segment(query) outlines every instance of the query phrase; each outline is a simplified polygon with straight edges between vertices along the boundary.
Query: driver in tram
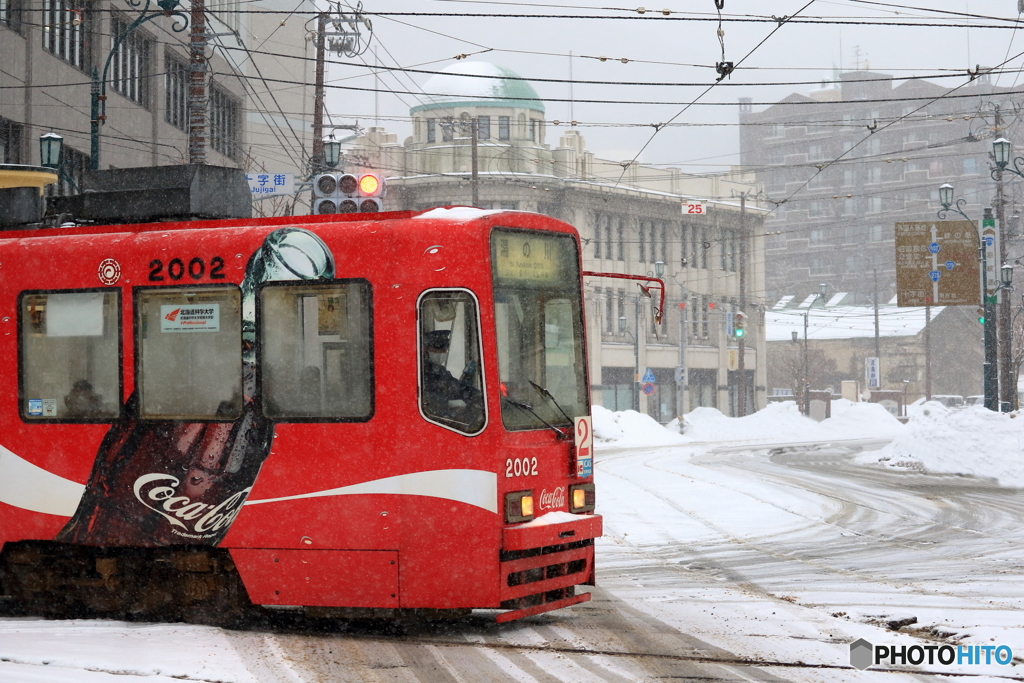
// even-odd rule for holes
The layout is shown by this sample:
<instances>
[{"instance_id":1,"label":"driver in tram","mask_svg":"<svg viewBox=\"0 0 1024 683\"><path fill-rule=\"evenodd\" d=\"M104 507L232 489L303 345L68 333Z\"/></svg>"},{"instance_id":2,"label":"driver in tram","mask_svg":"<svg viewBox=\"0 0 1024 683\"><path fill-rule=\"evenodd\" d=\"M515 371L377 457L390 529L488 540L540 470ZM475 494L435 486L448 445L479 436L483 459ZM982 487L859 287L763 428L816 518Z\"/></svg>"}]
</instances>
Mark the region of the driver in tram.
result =
<instances>
[{"instance_id":1,"label":"driver in tram","mask_svg":"<svg viewBox=\"0 0 1024 683\"><path fill-rule=\"evenodd\" d=\"M461 381L453 376L446 367L451 335L450 330L436 330L424 333L425 360L422 379L424 395L423 399L424 411L429 415L436 417L455 419L462 417L467 405L473 405L478 401L479 393L469 381ZM466 377L471 378L473 371L472 362L467 367Z\"/></svg>"}]
</instances>

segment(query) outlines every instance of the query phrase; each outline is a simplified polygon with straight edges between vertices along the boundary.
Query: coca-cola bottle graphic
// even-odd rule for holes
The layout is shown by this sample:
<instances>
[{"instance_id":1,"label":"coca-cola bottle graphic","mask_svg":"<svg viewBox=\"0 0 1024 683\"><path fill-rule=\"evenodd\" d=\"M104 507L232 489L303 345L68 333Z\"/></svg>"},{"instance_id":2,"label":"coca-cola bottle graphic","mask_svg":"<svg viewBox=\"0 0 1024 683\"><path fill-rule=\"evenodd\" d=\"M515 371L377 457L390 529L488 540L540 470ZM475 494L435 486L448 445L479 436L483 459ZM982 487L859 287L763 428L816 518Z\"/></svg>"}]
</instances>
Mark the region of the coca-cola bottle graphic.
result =
<instances>
[{"instance_id":1,"label":"coca-cola bottle graphic","mask_svg":"<svg viewBox=\"0 0 1024 683\"><path fill-rule=\"evenodd\" d=\"M283 228L270 233L248 262L242 286L242 376L241 415L232 422L198 422L141 419L137 390L125 403L122 419L113 424L101 443L86 490L75 514L58 535L57 541L87 544L149 546L186 544L215 545L223 539L240 510L270 450L275 425L264 417L257 386L255 298L259 284L274 281L331 279L334 275L334 259L328 247L313 233L297 228ZM237 405L224 405L227 414L237 414Z\"/></svg>"}]
</instances>

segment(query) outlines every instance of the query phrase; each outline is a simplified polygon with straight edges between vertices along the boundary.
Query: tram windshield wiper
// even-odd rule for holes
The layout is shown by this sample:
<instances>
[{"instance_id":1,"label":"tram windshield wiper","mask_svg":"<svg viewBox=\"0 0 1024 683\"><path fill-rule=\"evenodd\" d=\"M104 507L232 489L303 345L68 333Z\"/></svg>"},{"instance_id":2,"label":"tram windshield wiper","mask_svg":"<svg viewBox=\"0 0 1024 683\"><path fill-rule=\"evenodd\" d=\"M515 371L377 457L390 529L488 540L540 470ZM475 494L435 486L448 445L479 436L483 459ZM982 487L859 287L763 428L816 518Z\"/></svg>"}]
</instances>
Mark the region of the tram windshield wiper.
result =
<instances>
[{"instance_id":1,"label":"tram windshield wiper","mask_svg":"<svg viewBox=\"0 0 1024 683\"><path fill-rule=\"evenodd\" d=\"M512 405L533 415L536 419L555 432L561 440L567 440L572 438L569 433L558 428L546 421L538 415L531 405L512 399L506 396L502 396L501 400L506 403Z\"/></svg>"},{"instance_id":2,"label":"tram windshield wiper","mask_svg":"<svg viewBox=\"0 0 1024 683\"><path fill-rule=\"evenodd\" d=\"M530 380L527 381L543 396L550 400L552 404L556 407L570 424L573 423L573 419L567 414L554 397L546 388Z\"/></svg>"}]
</instances>

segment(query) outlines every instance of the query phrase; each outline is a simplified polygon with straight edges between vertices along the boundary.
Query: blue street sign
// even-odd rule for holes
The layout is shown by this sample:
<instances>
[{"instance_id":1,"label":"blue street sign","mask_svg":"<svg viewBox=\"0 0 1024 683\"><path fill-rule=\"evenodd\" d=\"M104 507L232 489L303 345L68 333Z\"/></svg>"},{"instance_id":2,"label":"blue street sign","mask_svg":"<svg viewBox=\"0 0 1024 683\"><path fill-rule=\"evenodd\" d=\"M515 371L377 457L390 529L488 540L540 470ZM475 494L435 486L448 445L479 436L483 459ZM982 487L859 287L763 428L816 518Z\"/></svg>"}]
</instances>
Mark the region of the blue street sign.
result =
<instances>
[{"instance_id":1,"label":"blue street sign","mask_svg":"<svg viewBox=\"0 0 1024 683\"><path fill-rule=\"evenodd\" d=\"M642 383L655 383L656 379L653 371L649 368L647 368L646 371L642 377Z\"/></svg>"},{"instance_id":2,"label":"blue street sign","mask_svg":"<svg viewBox=\"0 0 1024 683\"><path fill-rule=\"evenodd\" d=\"M929 274L930 277L933 282L938 282L941 276L941 272L939 271L930 271Z\"/></svg>"},{"instance_id":3,"label":"blue street sign","mask_svg":"<svg viewBox=\"0 0 1024 683\"><path fill-rule=\"evenodd\" d=\"M928 248L930 253L935 254L937 254L940 250L940 245L937 243L932 242L934 243L930 243Z\"/></svg>"},{"instance_id":4,"label":"blue street sign","mask_svg":"<svg viewBox=\"0 0 1024 683\"><path fill-rule=\"evenodd\" d=\"M947 270L953 270L955 266L956 265L954 261L947 261L946 260L945 265L947 268Z\"/></svg>"},{"instance_id":5,"label":"blue street sign","mask_svg":"<svg viewBox=\"0 0 1024 683\"><path fill-rule=\"evenodd\" d=\"M994 237L989 236L985 236L985 241L986 247L990 248L994 246Z\"/></svg>"}]
</instances>

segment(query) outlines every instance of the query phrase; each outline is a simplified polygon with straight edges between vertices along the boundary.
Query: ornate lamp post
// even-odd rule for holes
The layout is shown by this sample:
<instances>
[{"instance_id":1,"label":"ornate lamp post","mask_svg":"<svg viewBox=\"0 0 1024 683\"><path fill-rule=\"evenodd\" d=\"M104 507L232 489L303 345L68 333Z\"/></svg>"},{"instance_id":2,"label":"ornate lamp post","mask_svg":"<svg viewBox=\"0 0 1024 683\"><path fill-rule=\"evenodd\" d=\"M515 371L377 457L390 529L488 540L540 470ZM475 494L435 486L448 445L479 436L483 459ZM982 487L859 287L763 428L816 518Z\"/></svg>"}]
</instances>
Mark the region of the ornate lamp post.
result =
<instances>
[{"instance_id":1,"label":"ornate lamp post","mask_svg":"<svg viewBox=\"0 0 1024 683\"><path fill-rule=\"evenodd\" d=\"M142 24L162 16L179 18L181 22L172 24L172 30L176 33L181 33L188 27L189 19L179 8L179 0L157 0L158 11L150 11L151 0L146 0L138 18L115 38L114 42L107 56L101 76L97 69L93 68L91 92L91 153L90 166L91 170L100 170L100 127L106 118L106 88L111 61L125 39ZM131 7L136 8L141 4L141 0L126 0Z\"/></svg>"},{"instance_id":2,"label":"ornate lamp post","mask_svg":"<svg viewBox=\"0 0 1024 683\"><path fill-rule=\"evenodd\" d=\"M1001 368L1000 375L1002 382L1001 400L1008 410L1017 408L1017 378L1013 376L1013 341L1009 297L1003 297L1000 303L999 334L1001 341L1000 356ZM1005 225L1003 205L1002 173L1006 171L1024 179L1024 173L1021 169L1024 164L1024 157L1013 158L1013 167L1009 166L1013 150L1012 142L1002 136L993 142L992 158L997 168L992 169L991 176L997 183L997 216L999 220L1000 240L1000 260L1005 262L1008 245Z\"/></svg>"},{"instance_id":3,"label":"ornate lamp post","mask_svg":"<svg viewBox=\"0 0 1024 683\"><path fill-rule=\"evenodd\" d=\"M984 343L983 388L985 407L990 410L998 411L998 378L996 373L997 359L995 327L995 296L988 296L987 269L987 249L979 231L979 261L981 265L981 297L984 313ZM955 211L973 224L978 224L961 210L967 201L963 198L956 199L954 208L954 187L947 183L940 186L939 191L940 204L944 207L936 214L940 220L945 220L950 210Z\"/></svg>"}]
</instances>

